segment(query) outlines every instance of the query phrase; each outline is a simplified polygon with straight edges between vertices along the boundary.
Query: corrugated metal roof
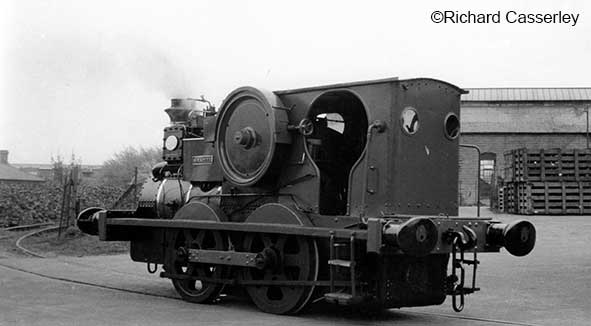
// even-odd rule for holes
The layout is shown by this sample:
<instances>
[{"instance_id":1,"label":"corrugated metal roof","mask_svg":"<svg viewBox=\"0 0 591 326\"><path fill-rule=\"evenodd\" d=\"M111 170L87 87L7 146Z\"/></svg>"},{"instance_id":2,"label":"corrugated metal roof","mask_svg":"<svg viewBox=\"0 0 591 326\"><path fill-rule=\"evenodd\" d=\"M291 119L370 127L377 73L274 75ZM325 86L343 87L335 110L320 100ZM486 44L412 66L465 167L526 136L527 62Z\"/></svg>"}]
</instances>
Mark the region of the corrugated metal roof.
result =
<instances>
[{"instance_id":1,"label":"corrugated metal roof","mask_svg":"<svg viewBox=\"0 0 591 326\"><path fill-rule=\"evenodd\" d=\"M587 87L581 87L577 88L466 88L470 93L464 94L461 99L464 102L485 102L489 101L494 102L511 102L534 101L591 101L591 88Z\"/></svg>"},{"instance_id":2,"label":"corrugated metal roof","mask_svg":"<svg viewBox=\"0 0 591 326\"><path fill-rule=\"evenodd\" d=\"M22 171L17 168L12 166L8 164L0 164L0 181L8 180L13 181L25 181L40 182L45 181L40 178Z\"/></svg>"}]
</instances>

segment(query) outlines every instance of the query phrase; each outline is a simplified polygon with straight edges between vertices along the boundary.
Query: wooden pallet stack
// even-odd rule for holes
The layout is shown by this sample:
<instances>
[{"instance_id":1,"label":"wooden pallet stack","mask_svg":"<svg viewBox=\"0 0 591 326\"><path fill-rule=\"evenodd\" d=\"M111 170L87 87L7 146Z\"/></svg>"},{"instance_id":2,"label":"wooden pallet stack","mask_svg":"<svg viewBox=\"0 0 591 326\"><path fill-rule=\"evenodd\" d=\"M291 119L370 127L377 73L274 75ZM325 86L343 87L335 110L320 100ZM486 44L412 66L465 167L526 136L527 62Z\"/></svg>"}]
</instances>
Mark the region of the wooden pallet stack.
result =
<instances>
[{"instance_id":1,"label":"wooden pallet stack","mask_svg":"<svg viewBox=\"0 0 591 326\"><path fill-rule=\"evenodd\" d=\"M497 207L499 211L505 211L505 196L504 191L505 193L505 187L501 185L498 189L497 201L498 203Z\"/></svg>"},{"instance_id":2,"label":"wooden pallet stack","mask_svg":"<svg viewBox=\"0 0 591 326\"><path fill-rule=\"evenodd\" d=\"M591 149L544 149L540 150L522 149L517 149L505 153L505 161L504 204L506 212L518 214L531 214L574 215L591 214Z\"/></svg>"}]
</instances>

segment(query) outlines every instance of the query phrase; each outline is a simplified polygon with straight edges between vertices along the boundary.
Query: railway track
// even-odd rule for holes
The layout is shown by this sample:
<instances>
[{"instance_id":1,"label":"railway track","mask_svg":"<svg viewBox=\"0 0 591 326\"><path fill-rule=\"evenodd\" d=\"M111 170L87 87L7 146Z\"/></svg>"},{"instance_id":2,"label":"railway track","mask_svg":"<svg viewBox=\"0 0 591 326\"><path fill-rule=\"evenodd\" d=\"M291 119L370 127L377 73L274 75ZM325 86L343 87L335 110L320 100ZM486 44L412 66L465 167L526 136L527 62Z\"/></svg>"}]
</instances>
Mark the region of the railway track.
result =
<instances>
[{"instance_id":1,"label":"railway track","mask_svg":"<svg viewBox=\"0 0 591 326\"><path fill-rule=\"evenodd\" d=\"M100 284L49 275L5 264L0 261L1 267L47 279L97 288L134 294L183 301L179 297L121 288ZM398 311L403 314L428 316L444 318L448 319L465 320L483 323L502 325L535 326L540 325L505 320L446 314L425 312L405 311ZM32 236L47 232L57 231L60 226L52 226L28 233L18 238L15 242L15 246L24 253L37 258L47 258L45 255L26 248L22 244L24 240ZM46 223L35 224L15 227L4 229L8 231L19 231L51 225Z\"/></svg>"},{"instance_id":2,"label":"railway track","mask_svg":"<svg viewBox=\"0 0 591 326\"><path fill-rule=\"evenodd\" d=\"M41 254L33 251L26 248L22 245L23 240L29 237L42 233L49 232L59 229L59 227L53 225L53 223L48 222L44 223L38 223L26 225L22 225L4 228L0 229L3 231L14 232L24 231L32 229L40 228L45 226L49 226L49 227L39 230L34 231L26 234L20 237L16 240L15 245L17 249L24 253L36 257L43 258L45 257ZM10 238L14 235L4 235L0 236L0 240Z\"/></svg>"},{"instance_id":3,"label":"railway track","mask_svg":"<svg viewBox=\"0 0 591 326\"><path fill-rule=\"evenodd\" d=\"M1 267L47 279L97 288L134 294L182 301L181 298L174 296L127 289L84 281L49 275L38 272L16 267L2 263L0 259ZM400 314L429 316L450 319L463 320L499 325L539 326L539 325L527 323L495 319L477 317L437 313L406 311L400 310ZM42 254L29 249L23 246L24 239L43 233L57 231L60 226L51 226L46 228L41 229L30 232L18 238L15 242L15 246L24 253L37 258L48 258ZM21 231L51 225L50 223L39 223L28 225L6 228L3 230L10 231Z\"/></svg>"},{"instance_id":4,"label":"railway track","mask_svg":"<svg viewBox=\"0 0 591 326\"><path fill-rule=\"evenodd\" d=\"M46 256L40 253L34 251L27 248L23 245L24 240L30 237L44 233L51 232L59 230L60 226L56 226L52 223L49 222L45 223L38 223L26 225L22 225L4 228L0 229L3 231L16 232L20 232L32 229L42 228L25 234L16 239L14 244L17 249L23 253L35 257L42 258L46 258ZM13 237L10 235L5 235L1 237L0 236L0 240ZM49 227L41 228L45 226Z\"/></svg>"},{"instance_id":5,"label":"railway track","mask_svg":"<svg viewBox=\"0 0 591 326\"><path fill-rule=\"evenodd\" d=\"M162 298L182 301L181 298L174 296L127 289L84 281L49 275L42 273L21 268L9 265L4 263L0 260L0 267L32 275L46 279L72 284L87 286L95 288L116 291L126 293L142 295L152 297ZM397 313L408 315L416 315L436 317L459 320L473 321L477 323L500 325L536 326L540 325L534 324L504 320L478 317L436 313L423 312L407 311L399 310ZM41 258L45 258L42 254L34 253L35 256Z\"/></svg>"},{"instance_id":6,"label":"railway track","mask_svg":"<svg viewBox=\"0 0 591 326\"><path fill-rule=\"evenodd\" d=\"M53 223L51 222L47 222L43 223L38 223L26 225L21 225L3 228L2 230L5 231L23 231L25 230L37 228L45 226L53 225Z\"/></svg>"},{"instance_id":7,"label":"railway track","mask_svg":"<svg viewBox=\"0 0 591 326\"><path fill-rule=\"evenodd\" d=\"M20 237L16 240L15 245L19 250L29 255L40 258L46 258L44 255L31 250L26 248L22 245L22 243L25 239L35 235L40 235L38 234L49 232L56 231L61 227L57 226L52 226L50 227L28 233Z\"/></svg>"}]
</instances>

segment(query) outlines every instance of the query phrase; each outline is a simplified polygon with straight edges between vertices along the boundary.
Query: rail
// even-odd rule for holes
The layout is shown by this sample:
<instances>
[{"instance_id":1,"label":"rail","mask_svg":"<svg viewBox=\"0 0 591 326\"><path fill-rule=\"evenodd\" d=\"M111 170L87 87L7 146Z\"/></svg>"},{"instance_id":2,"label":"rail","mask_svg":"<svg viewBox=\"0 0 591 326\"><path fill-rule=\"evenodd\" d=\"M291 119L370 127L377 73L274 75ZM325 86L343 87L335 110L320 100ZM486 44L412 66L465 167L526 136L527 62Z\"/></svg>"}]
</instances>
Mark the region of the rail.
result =
<instances>
[{"instance_id":1,"label":"rail","mask_svg":"<svg viewBox=\"0 0 591 326\"><path fill-rule=\"evenodd\" d=\"M3 268L28 274L51 280L72 284L77 284L99 289L105 289L119 292L137 294L150 297L163 298L173 300L181 300L181 298L173 295L163 294L146 291L128 289L110 285L100 284L78 279L72 279L58 276L50 275L36 271L32 271L24 268L16 267L0 261L0 266ZM414 316L420 315L437 317L456 320L465 320L469 321L500 325L536 326L538 325L525 322L513 321L475 316L466 316L420 311L416 311L400 310L399 314Z\"/></svg>"},{"instance_id":2,"label":"rail","mask_svg":"<svg viewBox=\"0 0 591 326\"><path fill-rule=\"evenodd\" d=\"M46 228L25 234L18 239L17 240L15 244L18 249L27 254L35 257L42 258L46 258L46 256L42 254L38 253L26 248L21 244L26 238L43 233L48 232L60 230L63 227L57 226L53 226Z\"/></svg>"},{"instance_id":3,"label":"rail","mask_svg":"<svg viewBox=\"0 0 591 326\"><path fill-rule=\"evenodd\" d=\"M20 231L28 229L36 228L44 226L53 225L53 222L45 222L43 223L38 223L26 225L21 225L3 228L2 230L5 231Z\"/></svg>"}]
</instances>

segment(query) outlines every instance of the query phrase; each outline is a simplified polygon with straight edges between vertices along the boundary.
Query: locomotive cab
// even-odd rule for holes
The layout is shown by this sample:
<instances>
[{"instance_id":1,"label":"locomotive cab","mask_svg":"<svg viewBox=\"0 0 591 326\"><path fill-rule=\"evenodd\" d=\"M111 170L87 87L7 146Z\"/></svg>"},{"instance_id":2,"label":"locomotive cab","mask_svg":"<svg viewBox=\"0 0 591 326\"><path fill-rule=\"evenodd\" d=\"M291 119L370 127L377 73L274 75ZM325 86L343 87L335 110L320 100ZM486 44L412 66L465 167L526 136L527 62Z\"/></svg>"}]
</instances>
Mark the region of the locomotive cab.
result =
<instances>
[{"instance_id":1,"label":"locomotive cab","mask_svg":"<svg viewBox=\"0 0 591 326\"><path fill-rule=\"evenodd\" d=\"M348 193L351 170L361 157L366 145L367 114L362 103L356 95L348 91L329 91L319 96L310 107L308 118L314 122L314 131L311 135L306 137L306 147L307 151L320 173L320 189L319 210L320 214L333 215L345 215L347 211Z\"/></svg>"}]
</instances>

